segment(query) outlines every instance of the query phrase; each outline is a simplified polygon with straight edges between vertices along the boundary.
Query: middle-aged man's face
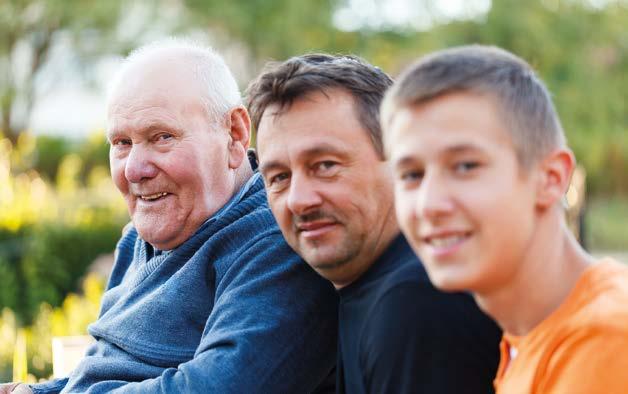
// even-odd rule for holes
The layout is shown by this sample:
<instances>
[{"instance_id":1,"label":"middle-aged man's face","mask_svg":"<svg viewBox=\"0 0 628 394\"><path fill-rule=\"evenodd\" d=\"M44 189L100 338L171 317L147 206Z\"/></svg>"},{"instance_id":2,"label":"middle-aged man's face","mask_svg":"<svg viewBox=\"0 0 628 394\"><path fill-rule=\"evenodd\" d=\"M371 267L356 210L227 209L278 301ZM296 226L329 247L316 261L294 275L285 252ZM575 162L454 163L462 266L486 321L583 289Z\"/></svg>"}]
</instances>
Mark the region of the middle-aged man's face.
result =
<instances>
[{"instance_id":1,"label":"middle-aged man's face","mask_svg":"<svg viewBox=\"0 0 628 394\"><path fill-rule=\"evenodd\" d=\"M397 215L402 230L417 253L422 258L433 284L447 290L471 290L481 294L495 291L516 277L518 268L534 234L535 212L535 195L534 176L520 167L511 138L492 98L469 93L452 93L432 100L426 103L401 109L394 118L386 137L386 144L394 174Z\"/></svg>"},{"instance_id":2,"label":"middle-aged man's face","mask_svg":"<svg viewBox=\"0 0 628 394\"><path fill-rule=\"evenodd\" d=\"M261 171L264 178L271 208L288 243L321 275L339 287L343 287L361 275L389 242L396 229L393 207L392 184L387 164L378 157L367 132L357 119L353 97L340 89L327 91L327 95L318 92L296 101L288 110L276 116L277 105L269 106L263 114L258 130L258 149Z\"/></svg>"},{"instance_id":3,"label":"middle-aged man's face","mask_svg":"<svg viewBox=\"0 0 628 394\"><path fill-rule=\"evenodd\" d=\"M224 205L230 196L228 189L229 155L227 147L229 135L224 126L212 121L200 98L204 97L198 82L193 79L182 65L180 74L164 68L165 60L161 66L159 62L129 70L111 98L108 114L108 138L110 142L110 162L112 178L125 199L134 225L142 238L158 249L166 250L178 246L191 236L203 222Z\"/></svg>"}]
</instances>

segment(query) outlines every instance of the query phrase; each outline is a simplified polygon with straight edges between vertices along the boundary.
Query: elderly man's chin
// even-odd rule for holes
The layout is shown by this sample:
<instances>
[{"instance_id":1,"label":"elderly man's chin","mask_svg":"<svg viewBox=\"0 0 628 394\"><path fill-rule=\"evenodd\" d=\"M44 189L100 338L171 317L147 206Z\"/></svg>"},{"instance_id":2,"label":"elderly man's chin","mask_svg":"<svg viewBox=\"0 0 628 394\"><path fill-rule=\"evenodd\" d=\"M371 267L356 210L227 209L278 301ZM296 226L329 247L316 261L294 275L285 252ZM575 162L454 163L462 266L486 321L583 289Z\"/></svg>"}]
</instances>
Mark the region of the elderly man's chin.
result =
<instances>
[{"instance_id":1,"label":"elderly man's chin","mask_svg":"<svg viewBox=\"0 0 628 394\"><path fill-rule=\"evenodd\" d=\"M173 217L166 214L145 214L136 212L132 217L133 224L141 238L156 248L162 250L166 250L171 249L177 246L176 240L181 234L183 225L173 220Z\"/></svg>"}]
</instances>

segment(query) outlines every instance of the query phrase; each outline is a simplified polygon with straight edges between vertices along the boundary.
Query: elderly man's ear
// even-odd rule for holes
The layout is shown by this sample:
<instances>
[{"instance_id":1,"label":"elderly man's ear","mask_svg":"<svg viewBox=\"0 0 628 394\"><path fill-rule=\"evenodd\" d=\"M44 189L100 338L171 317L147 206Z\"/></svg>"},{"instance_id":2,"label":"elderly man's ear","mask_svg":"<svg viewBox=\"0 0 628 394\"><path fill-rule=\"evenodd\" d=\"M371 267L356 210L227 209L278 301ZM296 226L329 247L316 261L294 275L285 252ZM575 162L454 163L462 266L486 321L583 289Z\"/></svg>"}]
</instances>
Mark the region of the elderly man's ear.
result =
<instances>
[{"instance_id":1,"label":"elderly man's ear","mask_svg":"<svg viewBox=\"0 0 628 394\"><path fill-rule=\"evenodd\" d=\"M236 107L229 112L229 116L227 118L227 127L230 134L229 147L229 167L232 169L238 169L246 157L246 153L250 143L250 119L248 113L244 107Z\"/></svg>"}]
</instances>

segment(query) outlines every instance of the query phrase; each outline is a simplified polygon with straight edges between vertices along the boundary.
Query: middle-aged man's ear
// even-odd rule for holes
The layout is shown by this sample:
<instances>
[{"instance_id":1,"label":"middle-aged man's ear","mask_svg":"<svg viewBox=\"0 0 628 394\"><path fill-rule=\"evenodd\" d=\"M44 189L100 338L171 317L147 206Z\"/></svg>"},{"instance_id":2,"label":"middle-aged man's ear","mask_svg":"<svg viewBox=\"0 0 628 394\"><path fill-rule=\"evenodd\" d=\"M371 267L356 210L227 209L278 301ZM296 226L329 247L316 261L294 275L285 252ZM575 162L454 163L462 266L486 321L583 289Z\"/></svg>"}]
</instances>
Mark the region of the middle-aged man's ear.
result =
<instances>
[{"instance_id":1,"label":"middle-aged man's ear","mask_svg":"<svg viewBox=\"0 0 628 394\"><path fill-rule=\"evenodd\" d=\"M248 113L244 107L236 107L230 111L227 120L227 125L230 136L228 150L229 148L229 167L233 169L239 168L242 162L246 157L246 153L250 143L250 119Z\"/></svg>"},{"instance_id":2,"label":"middle-aged man's ear","mask_svg":"<svg viewBox=\"0 0 628 394\"><path fill-rule=\"evenodd\" d=\"M554 151L539 163L539 177L537 181L537 188L536 203L538 208L542 209L546 209L554 205L561 200L568 189L571 177L575 167L575 159L573 153L568 149L561 148Z\"/></svg>"}]
</instances>

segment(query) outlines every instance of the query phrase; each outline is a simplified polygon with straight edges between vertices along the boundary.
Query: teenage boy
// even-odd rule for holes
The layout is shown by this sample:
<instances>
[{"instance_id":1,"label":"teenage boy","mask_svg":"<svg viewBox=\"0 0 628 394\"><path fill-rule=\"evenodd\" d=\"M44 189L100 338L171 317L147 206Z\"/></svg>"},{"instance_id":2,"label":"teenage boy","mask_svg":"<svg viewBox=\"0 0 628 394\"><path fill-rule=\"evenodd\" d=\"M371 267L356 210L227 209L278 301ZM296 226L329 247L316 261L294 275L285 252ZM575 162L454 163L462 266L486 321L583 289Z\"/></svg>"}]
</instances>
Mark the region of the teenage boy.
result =
<instances>
[{"instance_id":1,"label":"teenage boy","mask_svg":"<svg viewBox=\"0 0 628 394\"><path fill-rule=\"evenodd\" d=\"M481 46L469 46L441 51L425 57L405 71L387 95L382 106L385 149L394 172L397 216L403 231L417 254L422 258L431 280L438 288L449 291L471 290L481 308L496 320L505 331L501 347L501 361L495 382L497 393L625 393L628 387L628 268L610 259L597 261L582 249L567 229L562 203L575 163L573 153L567 148L562 128L547 89L524 61L501 49Z\"/></svg>"},{"instance_id":2,"label":"teenage boy","mask_svg":"<svg viewBox=\"0 0 628 394\"><path fill-rule=\"evenodd\" d=\"M383 156L379 115L379 107L385 91L393 82L383 71L356 57L312 54L292 58L282 63L270 65L247 89L247 101L257 133L260 167L272 211L287 242L316 271L335 286L340 296L339 314L338 393L485 393L493 391L491 383L498 364L498 345L501 333L495 323L479 310L467 293L448 294L438 291L431 284L423 267L400 232L394 214L391 172Z\"/></svg>"}]
</instances>

